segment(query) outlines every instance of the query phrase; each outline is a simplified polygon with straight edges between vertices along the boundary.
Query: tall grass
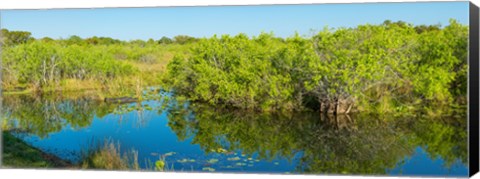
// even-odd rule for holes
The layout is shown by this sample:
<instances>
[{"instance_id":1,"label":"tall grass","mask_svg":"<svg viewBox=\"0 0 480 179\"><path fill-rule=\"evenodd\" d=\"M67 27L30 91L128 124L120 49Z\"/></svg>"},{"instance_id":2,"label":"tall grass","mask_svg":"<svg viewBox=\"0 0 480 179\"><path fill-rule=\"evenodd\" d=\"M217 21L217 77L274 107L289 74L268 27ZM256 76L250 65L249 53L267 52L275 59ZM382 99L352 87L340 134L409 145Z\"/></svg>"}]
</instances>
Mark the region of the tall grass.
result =
<instances>
[{"instance_id":1,"label":"tall grass","mask_svg":"<svg viewBox=\"0 0 480 179\"><path fill-rule=\"evenodd\" d=\"M110 140L105 140L103 144L99 145L98 144L82 152L81 168L86 169L93 169L116 170L140 170L140 167L138 163L138 152L134 150L129 151L121 154L120 145L119 143L115 143Z\"/></svg>"}]
</instances>

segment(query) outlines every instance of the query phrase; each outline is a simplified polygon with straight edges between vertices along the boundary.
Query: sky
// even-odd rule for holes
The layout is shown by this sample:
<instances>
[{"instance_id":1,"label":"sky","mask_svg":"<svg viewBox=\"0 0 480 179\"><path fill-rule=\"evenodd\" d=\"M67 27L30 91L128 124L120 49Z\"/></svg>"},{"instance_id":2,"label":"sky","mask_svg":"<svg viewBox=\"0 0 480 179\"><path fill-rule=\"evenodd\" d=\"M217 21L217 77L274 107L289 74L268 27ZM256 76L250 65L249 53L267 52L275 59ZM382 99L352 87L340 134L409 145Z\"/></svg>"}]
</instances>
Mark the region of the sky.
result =
<instances>
[{"instance_id":1,"label":"sky","mask_svg":"<svg viewBox=\"0 0 480 179\"><path fill-rule=\"evenodd\" d=\"M420 2L416 3L376 3L342 4L285 5L240 6L168 7L146 8L115 8L91 9L19 10L0 10L0 27L10 30L19 30L31 32L33 37L38 38L48 37L55 38L66 38L75 35L85 38L95 36L101 36L124 40L132 40L139 39L146 40L150 38L159 39L163 36L170 37L178 35L187 35L195 37L210 37L215 34L226 34L235 35L239 33L244 33L250 36L255 36L263 32L272 33L280 37L288 37L293 35L297 32L301 35L309 36L313 32L320 30L327 26L331 28L352 27L362 24L379 24L386 20L396 21L401 20L416 25L425 24L429 25L434 24L448 25L449 19L455 19L463 24L468 25L468 2Z\"/></svg>"}]
</instances>

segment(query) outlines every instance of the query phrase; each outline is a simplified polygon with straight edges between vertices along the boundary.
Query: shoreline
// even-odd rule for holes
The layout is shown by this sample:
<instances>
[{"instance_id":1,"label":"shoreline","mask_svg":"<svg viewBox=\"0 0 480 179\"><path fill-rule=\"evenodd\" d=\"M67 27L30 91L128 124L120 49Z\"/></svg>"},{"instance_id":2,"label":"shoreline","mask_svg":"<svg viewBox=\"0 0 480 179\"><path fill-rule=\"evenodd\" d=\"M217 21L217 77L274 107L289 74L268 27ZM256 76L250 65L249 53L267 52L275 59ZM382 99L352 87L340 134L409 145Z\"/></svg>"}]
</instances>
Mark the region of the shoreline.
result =
<instances>
[{"instance_id":1,"label":"shoreline","mask_svg":"<svg viewBox=\"0 0 480 179\"><path fill-rule=\"evenodd\" d=\"M75 168L75 165L68 161L62 159L55 155L47 153L39 149L28 144L22 140L14 136L8 131L2 131L2 144L3 148L2 159L2 167L5 168L52 168L50 167L59 168Z\"/></svg>"}]
</instances>

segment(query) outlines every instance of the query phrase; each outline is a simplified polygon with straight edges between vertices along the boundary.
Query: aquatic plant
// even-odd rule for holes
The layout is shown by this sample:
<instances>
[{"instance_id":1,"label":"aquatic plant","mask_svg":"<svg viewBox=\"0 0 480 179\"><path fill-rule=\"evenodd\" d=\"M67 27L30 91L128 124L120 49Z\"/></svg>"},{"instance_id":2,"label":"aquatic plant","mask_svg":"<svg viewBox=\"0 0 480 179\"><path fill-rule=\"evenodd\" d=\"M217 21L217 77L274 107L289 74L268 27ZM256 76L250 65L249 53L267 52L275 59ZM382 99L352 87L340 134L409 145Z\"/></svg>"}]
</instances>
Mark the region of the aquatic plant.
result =
<instances>
[{"instance_id":1,"label":"aquatic plant","mask_svg":"<svg viewBox=\"0 0 480 179\"><path fill-rule=\"evenodd\" d=\"M218 162L220 160L216 159L211 159L207 161L208 163L213 164Z\"/></svg>"},{"instance_id":2,"label":"aquatic plant","mask_svg":"<svg viewBox=\"0 0 480 179\"><path fill-rule=\"evenodd\" d=\"M233 157L231 158L227 158L228 161L237 161L241 159L238 157Z\"/></svg>"},{"instance_id":3,"label":"aquatic plant","mask_svg":"<svg viewBox=\"0 0 480 179\"><path fill-rule=\"evenodd\" d=\"M163 171L165 166L165 161L163 160L157 160L155 163L155 170L159 171Z\"/></svg>"},{"instance_id":4,"label":"aquatic plant","mask_svg":"<svg viewBox=\"0 0 480 179\"><path fill-rule=\"evenodd\" d=\"M203 171L207 171L211 172L215 171L215 169L210 167L206 167L202 168Z\"/></svg>"},{"instance_id":5,"label":"aquatic plant","mask_svg":"<svg viewBox=\"0 0 480 179\"><path fill-rule=\"evenodd\" d=\"M138 154L135 150L125 153L121 156L120 149L120 143L115 144L113 141L105 140L103 144L82 152L82 156L81 167L85 169L94 169L117 170L140 170L138 162Z\"/></svg>"}]
</instances>

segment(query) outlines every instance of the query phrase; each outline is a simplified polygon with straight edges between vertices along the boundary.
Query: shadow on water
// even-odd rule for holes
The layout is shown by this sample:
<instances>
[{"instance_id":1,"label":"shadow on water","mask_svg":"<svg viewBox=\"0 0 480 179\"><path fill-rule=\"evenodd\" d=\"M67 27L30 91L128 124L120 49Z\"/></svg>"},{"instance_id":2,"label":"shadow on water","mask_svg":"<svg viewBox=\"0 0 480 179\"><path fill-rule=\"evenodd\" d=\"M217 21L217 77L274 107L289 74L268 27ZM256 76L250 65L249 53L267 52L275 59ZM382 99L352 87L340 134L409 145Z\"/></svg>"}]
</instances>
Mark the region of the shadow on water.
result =
<instances>
[{"instance_id":1,"label":"shadow on water","mask_svg":"<svg viewBox=\"0 0 480 179\"><path fill-rule=\"evenodd\" d=\"M189 104L165 98L130 104L109 104L86 97L64 98L53 95L41 97L21 95L4 97L3 106L4 119L2 127L20 135L25 135L24 140L41 147L48 148L46 144L61 148L62 143L52 144L52 140L64 140L74 144L90 140L91 136L100 137L116 137L121 143L139 151L139 161L154 159L162 154L178 171L216 171L285 173L374 174L407 175L444 175L467 176L467 144L466 115L439 118L417 117L397 117L385 115L371 115L361 114L330 116L312 112L290 113L286 112L264 113L221 109L199 104ZM153 151L153 148L162 148L162 152ZM422 170L427 165L433 165L426 171ZM95 130L93 134L87 135L90 130ZM98 129L105 130L102 134ZM75 148L71 150L82 150Z\"/></svg>"}]
</instances>

